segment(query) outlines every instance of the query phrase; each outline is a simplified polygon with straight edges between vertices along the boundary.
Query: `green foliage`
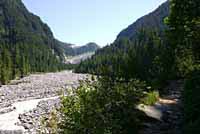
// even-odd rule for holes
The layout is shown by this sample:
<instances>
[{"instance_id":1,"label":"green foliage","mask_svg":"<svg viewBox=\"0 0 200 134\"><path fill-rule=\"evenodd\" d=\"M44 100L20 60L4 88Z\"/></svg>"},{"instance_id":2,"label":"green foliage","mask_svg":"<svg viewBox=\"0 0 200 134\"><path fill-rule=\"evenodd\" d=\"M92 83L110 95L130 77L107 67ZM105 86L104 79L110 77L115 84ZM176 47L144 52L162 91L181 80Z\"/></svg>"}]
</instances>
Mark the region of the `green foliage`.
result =
<instances>
[{"instance_id":1,"label":"green foliage","mask_svg":"<svg viewBox=\"0 0 200 134\"><path fill-rule=\"evenodd\" d=\"M52 110L48 116L49 117L42 117L41 122L41 128L37 130L39 131L36 133L43 134L49 133L52 134L57 134L59 133L58 126L59 119L57 110Z\"/></svg>"},{"instance_id":2,"label":"green foliage","mask_svg":"<svg viewBox=\"0 0 200 134\"><path fill-rule=\"evenodd\" d=\"M186 76L192 71L193 71L196 65L195 64L195 60L192 52L191 49L182 48L182 50L180 50L184 56L179 57L181 56L178 54L176 56L176 61L175 65L177 66L178 74L180 76Z\"/></svg>"},{"instance_id":3,"label":"green foliage","mask_svg":"<svg viewBox=\"0 0 200 134\"><path fill-rule=\"evenodd\" d=\"M62 68L69 70L73 70L79 65L75 64L65 64L61 66L63 67Z\"/></svg>"},{"instance_id":4,"label":"green foliage","mask_svg":"<svg viewBox=\"0 0 200 134\"><path fill-rule=\"evenodd\" d=\"M157 91L151 91L147 93L145 97L145 98L142 99L142 103L146 105L152 105L156 103L159 99L159 92Z\"/></svg>"},{"instance_id":5,"label":"green foliage","mask_svg":"<svg viewBox=\"0 0 200 134\"><path fill-rule=\"evenodd\" d=\"M184 130L185 134L200 133L200 128L199 130L200 122L199 110L200 108L200 73L199 69L200 63L200 46L199 48L200 40L200 13L200 4L199 0L171 0L170 6L171 10L168 23L169 27L168 36L170 44L171 50L174 56L174 66L176 67L177 75L186 79L185 83L184 92Z\"/></svg>"},{"instance_id":6,"label":"green foliage","mask_svg":"<svg viewBox=\"0 0 200 134\"><path fill-rule=\"evenodd\" d=\"M137 80L132 81L128 83L124 83L113 81L111 79L107 78L100 81L82 83L76 90L69 90L72 91L67 94L69 95L62 98L62 106L61 111L63 115L63 120L61 124L62 133L69 134L84 134L88 133L93 134L128 134L137 133L140 123L139 117L141 114L137 109L136 111L135 106L139 101L140 96L141 98L141 93L146 87L144 83Z\"/></svg>"},{"instance_id":7,"label":"green foliage","mask_svg":"<svg viewBox=\"0 0 200 134\"><path fill-rule=\"evenodd\" d=\"M171 77L170 75L172 71L172 61L170 53L168 55L169 49L167 45L168 44L164 41L164 37L159 32L155 30L151 30L141 29L137 34L138 39L132 40L125 38L121 39L110 45L96 52L96 54L92 58L87 60L83 62L76 68L76 72L91 73L101 75L107 75L113 77L124 78L128 80L132 78L137 78L146 81L154 86L159 87L162 85L165 80Z\"/></svg>"},{"instance_id":8,"label":"green foliage","mask_svg":"<svg viewBox=\"0 0 200 134\"><path fill-rule=\"evenodd\" d=\"M197 69L190 74L189 78L185 81L184 94L184 112L185 116L184 121L185 127L184 125L185 130L185 134L200 133L200 128L199 130L200 122L200 117L199 113L200 105L200 69Z\"/></svg>"},{"instance_id":9,"label":"green foliage","mask_svg":"<svg viewBox=\"0 0 200 134\"><path fill-rule=\"evenodd\" d=\"M8 50L6 48L2 53L1 51L0 60L1 65L0 72L0 77L1 83L5 84L9 82L9 81L12 77L12 72L11 67L12 63L11 60L11 56Z\"/></svg>"},{"instance_id":10,"label":"green foliage","mask_svg":"<svg viewBox=\"0 0 200 134\"><path fill-rule=\"evenodd\" d=\"M169 30L168 35L171 47L172 47L172 51L174 51L175 60L175 64L177 68L179 74L178 75L182 77L184 77L192 71L195 65L195 64L199 64L200 56L200 50L199 46L200 40L200 35L199 33L200 29L199 25L200 19L200 9L197 7L200 7L200 4L198 0L171 0L170 6L171 10L171 12L169 18Z\"/></svg>"},{"instance_id":11,"label":"green foliage","mask_svg":"<svg viewBox=\"0 0 200 134\"><path fill-rule=\"evenodd\" d=\"M30 73L37 72L41 72L58 71L67 67L67 65L63 65L57 57L57 56L52 53L52 49L51 51L47 46L43 45L39 45L29 44L29 45L21 43L22 44L13 44L13 47L11 47L11 44L1 44L0 47L0 67L1 65L0 72L0 81L2 84L6 84L12 79L19 78L25 76Z\"/></svg>"}]
</instances>

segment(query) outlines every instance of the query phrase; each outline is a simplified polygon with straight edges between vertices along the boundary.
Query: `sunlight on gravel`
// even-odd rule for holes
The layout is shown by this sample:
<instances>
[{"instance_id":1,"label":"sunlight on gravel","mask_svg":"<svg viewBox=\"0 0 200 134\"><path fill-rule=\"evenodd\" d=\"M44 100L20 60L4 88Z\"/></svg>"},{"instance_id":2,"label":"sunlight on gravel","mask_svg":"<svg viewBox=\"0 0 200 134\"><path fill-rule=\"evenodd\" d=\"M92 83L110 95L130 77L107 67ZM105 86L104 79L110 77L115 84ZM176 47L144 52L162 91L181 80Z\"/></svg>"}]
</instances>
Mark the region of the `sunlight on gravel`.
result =
<instances>
[{"instance_id":1,"label":"sunlight on gravel","mask_svg":"<svg viewBox=\"0 0 200 134\"><path fill-rule=\"evenodd\" d=\"M59 103L58 96L59 92L63 92L62 91L72 87L76 87L79 85L79 81L82 80L86 79L88 76L84 74L80 74L72 73L72 71L63 71L61 72L41 74L34 74L23 78L19 80L14 80L8 85L3 85L0 89L0 133L5 133L12 130L15 134L19 129L21 133L25 128L28 129L30 125L34 125L32 121L28 118L23 122L19 122L22 121L18 118L24 118L26 115L26 113L30 113L35 109L37 109L37 114L32 116L40 116L40 112L43 111L47 111ZM38 108L39 104L43 106ZM51 102L52 99L55 99L55 101ZM45 103L44 107L43 103Z\"/></svg>"}]
</instances>

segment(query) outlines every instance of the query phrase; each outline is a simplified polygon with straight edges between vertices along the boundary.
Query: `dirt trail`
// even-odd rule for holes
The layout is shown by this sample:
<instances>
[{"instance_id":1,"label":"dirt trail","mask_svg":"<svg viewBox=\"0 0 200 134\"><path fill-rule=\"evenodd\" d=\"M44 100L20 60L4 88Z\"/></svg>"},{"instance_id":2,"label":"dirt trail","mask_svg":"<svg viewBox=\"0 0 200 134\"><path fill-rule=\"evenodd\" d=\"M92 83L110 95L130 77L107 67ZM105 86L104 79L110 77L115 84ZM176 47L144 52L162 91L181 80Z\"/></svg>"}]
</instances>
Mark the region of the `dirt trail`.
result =
<instances>
[{"instance_id":1,"label":"dirt trail","mask_svg":"<svg viewBox=\"0 0 200 134\"><path fill-rule=\"evenodd\" d=\"M181 95L183 90L183 81L181 80L177 81L170 81L170 82L169 86L163 91L166 91L160 98L158 102L155 105L151 106L147 106L143 107L142 111L143 111L150 117L155 119L157 120L148 121L144 123L143 128L140 133L141 134L182 134L181 129L181 124L183 117L183 113L182 115L183 110L182 103L182 99ZM159 116L153 113L160 113Z\"/></svg>"}]
</instances>

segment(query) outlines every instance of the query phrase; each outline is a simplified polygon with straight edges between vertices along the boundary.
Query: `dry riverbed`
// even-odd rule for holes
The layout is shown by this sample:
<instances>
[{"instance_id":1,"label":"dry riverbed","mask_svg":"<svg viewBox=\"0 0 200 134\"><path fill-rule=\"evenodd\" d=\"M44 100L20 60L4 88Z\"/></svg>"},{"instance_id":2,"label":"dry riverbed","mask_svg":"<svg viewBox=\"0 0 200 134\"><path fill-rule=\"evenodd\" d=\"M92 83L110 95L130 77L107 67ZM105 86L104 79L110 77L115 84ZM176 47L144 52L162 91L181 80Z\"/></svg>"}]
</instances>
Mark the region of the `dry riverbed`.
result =
<instances>
[{"instance_id":1,"label":"dry riverbed","mask_svg":"<svg viewBox=\"0 0 200 134\"><path fill-rule=\"evenodd\" d=\"M39 127L40 123L39 119L42 115L49 114L51 110L59 107L59 102L58 93L63 91L71 87L77 87L80 80L83 80L88 76L84 74L76 74L69 71L64 71L62 72L53 73L39 74L34 74L23 78L19 80L14 80L8 85L3 85L0 89L0 134L20 133L36 133L36 127Z\"/></svg>"}]
</instances>

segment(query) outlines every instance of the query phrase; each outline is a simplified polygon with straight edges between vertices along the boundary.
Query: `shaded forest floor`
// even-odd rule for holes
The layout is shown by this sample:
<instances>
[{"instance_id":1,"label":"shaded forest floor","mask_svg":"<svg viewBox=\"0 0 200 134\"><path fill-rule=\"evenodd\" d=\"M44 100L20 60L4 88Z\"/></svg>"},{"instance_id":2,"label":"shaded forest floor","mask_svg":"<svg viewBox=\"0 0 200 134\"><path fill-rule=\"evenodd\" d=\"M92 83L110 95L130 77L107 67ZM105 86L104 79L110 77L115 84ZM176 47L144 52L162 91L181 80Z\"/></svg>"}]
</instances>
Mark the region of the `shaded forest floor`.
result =
<instances>
[{"instance_id":1,"label":"shaded forest floor","mask_svg":"<svg viewBox=\"0 0 200 134\"><path fill-rule=\"evenodd\" d=\"M182 134L181 127L182 129L183 115L182 95L183 89L183 81L181 80L177 80L179 81L170 81L168 86L163 90L163 93L161 93L159 101L154 105L152 106L144 106L141 108L139 108L147 114L147 115L156 120L147 120L143 125L143 127L141 131L140 130L140 134Z\"/></svg>"}]
</instances>

